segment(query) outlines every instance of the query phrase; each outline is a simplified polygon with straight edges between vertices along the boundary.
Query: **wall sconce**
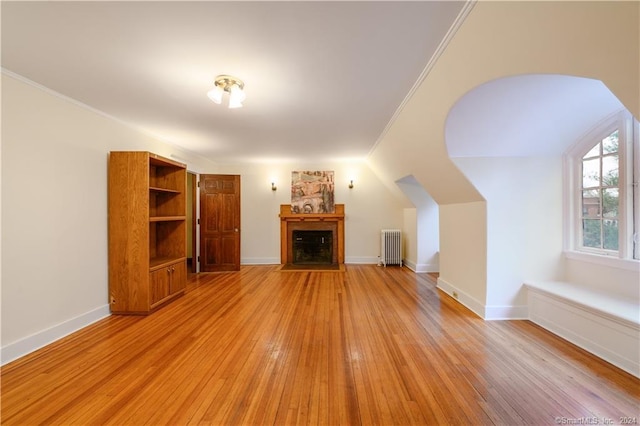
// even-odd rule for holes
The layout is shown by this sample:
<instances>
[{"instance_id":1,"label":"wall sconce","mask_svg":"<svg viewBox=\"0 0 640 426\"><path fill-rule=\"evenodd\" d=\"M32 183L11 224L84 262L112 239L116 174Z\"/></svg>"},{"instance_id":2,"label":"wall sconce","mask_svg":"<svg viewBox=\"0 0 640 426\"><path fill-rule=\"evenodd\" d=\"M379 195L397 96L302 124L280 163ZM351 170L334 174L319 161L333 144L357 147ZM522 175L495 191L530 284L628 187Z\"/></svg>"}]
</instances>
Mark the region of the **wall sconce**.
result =
<instances>
[{"instance_id":1,"label":"wall sconce","mask_svg":"<svg viewBox=\"0 0 640 426\"><path fill-rule=\"evenodd\" d=\"M277 189L276 184L275 186L275 182L271 182L271 187L272 191L276 191Z\"/></svg>"},{"instance_id":2,"label":"wall sconce","mask_svg":"<svg viewBox=\"0 0 640 426\"><path fill-rule=\"evenodd\" d=\"M349 189L352 189L354 187L353 180L350 180L350 182L348 186Z\"/></svg>"}]
</instances>

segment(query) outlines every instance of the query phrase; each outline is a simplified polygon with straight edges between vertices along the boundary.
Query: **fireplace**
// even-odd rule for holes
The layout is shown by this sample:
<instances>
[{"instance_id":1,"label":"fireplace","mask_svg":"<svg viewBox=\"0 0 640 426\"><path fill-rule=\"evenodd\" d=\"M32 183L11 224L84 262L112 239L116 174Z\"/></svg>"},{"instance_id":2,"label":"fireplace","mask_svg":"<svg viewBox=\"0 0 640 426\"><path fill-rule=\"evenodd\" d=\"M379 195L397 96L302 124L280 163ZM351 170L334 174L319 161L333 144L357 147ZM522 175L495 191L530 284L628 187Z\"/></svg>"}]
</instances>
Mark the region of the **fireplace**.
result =
<instances>
[{"instance_id":1,"label":"fireplace","mask_svg":"<svg viewBox=\"0 0 640 426\"><path fill-rule=\"evenodd\" d=\"M281 232L281 264L327 264L340 265L344 263L344 204L336 204L336 213L313 213L307 214L291 213L291 205L280 205ZM321 247L312 248L308 247L316 243L312 239L319 239ZM298 236L306 236L300 242L302 246L295 248Z\"/></svg>"},{"instance_id":2,"label":"fireplace","mask_svg":"<svg viewBox=\"0 0 640 426\"><path fill-rule=\"evenodd\" d=\"M308 265L317 264L333 264L333 231L328 231L298 230L293 232L292 251L293 249L293 264L304 264Z\"/></svg>"}]
</instances>

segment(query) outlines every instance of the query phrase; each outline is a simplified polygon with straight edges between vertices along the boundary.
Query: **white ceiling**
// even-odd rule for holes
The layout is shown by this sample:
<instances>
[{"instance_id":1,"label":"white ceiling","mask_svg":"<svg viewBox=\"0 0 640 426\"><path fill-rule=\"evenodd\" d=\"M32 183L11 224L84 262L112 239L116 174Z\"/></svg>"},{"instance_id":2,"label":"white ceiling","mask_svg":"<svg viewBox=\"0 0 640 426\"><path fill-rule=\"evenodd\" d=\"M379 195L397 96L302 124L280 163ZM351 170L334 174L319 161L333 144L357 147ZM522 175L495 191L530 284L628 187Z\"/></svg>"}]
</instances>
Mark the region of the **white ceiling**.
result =
<instances>
[{"instance_id":1,"label":"white ceiling","mask_svg":"<svg viewBox=\"0 0 640 426\"><path fill-rule=\"evenodd\" d=\"M560 156L589 130L601 121L616 112L624 109L623 105L601 81L571 76L539 74L508 77L489 82L475 88L462 97L449 112L445 130L446 144L450 157L497 157Z\"/></svg>"},{"instance_id":2,"label":"white ceiling","mask_svg":"<svg viewBox=\"0 0 640 426\"><path fill-rule=\"evenodd\" d=\"M464 2L131 2L2 2L2 67L6 69L154 135L219 163L294 161L331 161L366 157L419 76L463 6ZM244 80L247 97L243 108L233 110L214 104L205 96L217 74L231 74Z\"/></svg>"}]
</instances>

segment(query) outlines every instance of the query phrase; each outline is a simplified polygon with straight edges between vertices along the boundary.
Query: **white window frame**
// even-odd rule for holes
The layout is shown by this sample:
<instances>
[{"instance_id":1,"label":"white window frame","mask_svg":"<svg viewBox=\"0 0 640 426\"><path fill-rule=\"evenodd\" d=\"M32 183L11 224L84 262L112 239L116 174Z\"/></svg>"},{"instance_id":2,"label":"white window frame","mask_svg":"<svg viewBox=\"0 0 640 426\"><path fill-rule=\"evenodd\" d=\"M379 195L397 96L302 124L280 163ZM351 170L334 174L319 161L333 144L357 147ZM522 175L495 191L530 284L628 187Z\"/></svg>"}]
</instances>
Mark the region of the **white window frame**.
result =
<instances>
[{"instance_id":1,"label":"white window frame","mask_svg":"<svg viewBox=\"0 0 640 426\"><path fill-rule=\"evenodd\" d=\"M637 260L640 259L640 179L640 122L637 120L632 120L634 154L634 160L632 178L632 203L635 207L634 212L634 227L632 237L632 239L634 254L633 258Z\"/></svg>"},{"instance_id":2,"label":"white window frame","mask_svg":"<svg viewBox=\"0 0 640 426\"><path fill-rule=\"evenodd\" d=\"M564 248L566 256L570 258L624 269L639 270L640 264L638 260L640 241L634 245L634 233L637 240L640 212L637 206L639 199L637 180L640 175L640 149L638 142L640 127L627 110L617 112L596 125L575 143L563 156L564 164ZM619 133L619 192L620 196L619 215L619 242L618 251L582 247L582 158L590 149L617 129ZM636 229L631 228L635 225Z\"/></svg>"}]
</instances>

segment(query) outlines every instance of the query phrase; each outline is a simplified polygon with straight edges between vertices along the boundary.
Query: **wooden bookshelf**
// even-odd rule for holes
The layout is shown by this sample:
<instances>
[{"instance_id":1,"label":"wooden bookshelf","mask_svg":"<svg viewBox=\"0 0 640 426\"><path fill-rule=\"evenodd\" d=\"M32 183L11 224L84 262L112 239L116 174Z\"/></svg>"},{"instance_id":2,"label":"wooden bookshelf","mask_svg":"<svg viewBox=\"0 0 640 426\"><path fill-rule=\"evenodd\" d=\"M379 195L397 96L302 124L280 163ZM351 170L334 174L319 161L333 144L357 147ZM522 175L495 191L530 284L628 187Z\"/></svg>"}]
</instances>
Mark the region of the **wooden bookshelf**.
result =
<instances>
[{"instance_id":1,"label":"wooden bookshelf","mask_svg":"<svg viewBox=\"0 0 640 426\"><path fill-rule=\"evenodd\" d=\"M111 311L118 314L148 314L184 293L186 282L186 165L146 152L111 152L109 159L109 300Z\"/></svg>"}]
</instances>

